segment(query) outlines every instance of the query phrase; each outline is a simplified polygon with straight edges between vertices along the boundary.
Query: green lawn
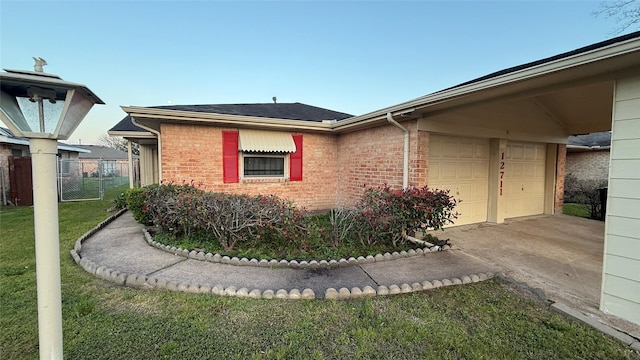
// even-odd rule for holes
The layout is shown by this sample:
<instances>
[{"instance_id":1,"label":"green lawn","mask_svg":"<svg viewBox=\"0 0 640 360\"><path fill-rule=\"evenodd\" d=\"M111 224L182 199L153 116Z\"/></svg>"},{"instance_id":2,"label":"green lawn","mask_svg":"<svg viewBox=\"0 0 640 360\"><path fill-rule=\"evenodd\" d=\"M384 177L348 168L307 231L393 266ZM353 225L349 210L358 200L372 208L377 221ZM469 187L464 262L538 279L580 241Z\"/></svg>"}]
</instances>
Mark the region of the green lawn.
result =
<instances>
[{"instance_id":1,"label":"green lawn","mask_svg":"<svg viewBox=\"0 0 640 360\"><path fill-rule=\"evenodd\" d=\"M497 359L538 358L640 359L640 355L622 344L583 324L550 311L532 296L523 297L519 288L499 280L409 294L348 301L296 301L236 299L203 294L188 294L120 287L92 277L73 262L68 252L77 238L110 215L106 211L116 191L109 191L105 201L76 202L60 204L61 266L65 359L308 359L374 358L385 359ZM0 208L0 330L0 359L36 359L38 350L32 211L30 207Z\"/></svg>"},{"instance_id":2,"label":"green lawn","mask_svg":"<svg viewBox=\"0 0 640 360\"><path fill-rule=\"evenodd\" d=\"M590 209L588 205L572 203L565 203L563 206L563 214L580 217L589 218L590 218L591 214Z\"/></svg>"}]
</instances>

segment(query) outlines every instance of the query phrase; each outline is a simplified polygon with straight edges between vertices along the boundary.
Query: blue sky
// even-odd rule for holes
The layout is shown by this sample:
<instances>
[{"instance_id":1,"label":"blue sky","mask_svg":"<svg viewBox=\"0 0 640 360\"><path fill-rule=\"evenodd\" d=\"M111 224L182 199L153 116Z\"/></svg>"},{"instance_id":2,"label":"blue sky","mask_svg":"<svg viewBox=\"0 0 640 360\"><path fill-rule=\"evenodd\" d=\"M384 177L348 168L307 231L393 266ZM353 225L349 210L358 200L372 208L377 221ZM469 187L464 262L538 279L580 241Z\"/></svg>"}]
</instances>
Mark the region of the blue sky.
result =
<instances>
[{"instance_id":1,"label":"blue sky","mask_svg":"<svg viewBox=\"0 0 640 360\"><path fill-rule=\"evenodd\" d=\"M574 49L613 37L616 20L592 15L600 7L600 1L446 1L309 2L121 1L0 1L0 64L2 68L33 70L32 55L47 59L46 72L57 74L66 80L85 84L108 104L95 106L68 142L91 144L126 115L121 109L122 105L151 106L173 104L264 103L276 95L279 102L300 102L358 115L434 92L492 72Z\"/></svg>"}]
</instances>

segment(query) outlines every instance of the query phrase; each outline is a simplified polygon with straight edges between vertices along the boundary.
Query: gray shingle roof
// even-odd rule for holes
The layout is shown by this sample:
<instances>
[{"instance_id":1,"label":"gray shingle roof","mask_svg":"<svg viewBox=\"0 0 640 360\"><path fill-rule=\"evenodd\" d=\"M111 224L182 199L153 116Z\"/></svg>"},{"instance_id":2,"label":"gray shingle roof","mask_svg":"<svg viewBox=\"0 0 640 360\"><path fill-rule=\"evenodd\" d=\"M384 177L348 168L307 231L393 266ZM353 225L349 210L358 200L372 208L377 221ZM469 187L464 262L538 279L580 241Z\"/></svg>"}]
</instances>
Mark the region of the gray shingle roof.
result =
<instances>
[{"instance_id":1,"label":"gray shingle roof","mask_svg":"<svg viewBox=\"0 0 640 360\"><path fill-rule=\"evenodd\" d=\"M245 104L221 104L199 105L173 105L149 107L149 108L182 111L186 111L232 115L257 117L318 122L325 120L342 120L354 116L349 114L304 104L296 102L297 103L267 103ZM109 131L146 131L132 124L130 117L128 115L113 127Z\"/></svg>"},{"instance_id":2,"label":"gray shingle roof","mask_svg":"<svg viewBox=\"0 0 640 360\"><path fill-rule=\"evenodd\" d=\"M602 147L607 147L611 145L611 133L608 131L604 132L600 132L592 133L584 135L570 136L568 139L568 145L582 146L593 147L597 146Z\"/></svg>"},{"instance_id":3,"label":"gray shingle roof","mask_svg":"<svg viewBox=\"0 0 640 360\"><path fill-rule=\"evenodd\" d=\"M91 151L91 153L81 153L77 156L81 159L92 159L115 160L127 160L128 156L127 152L104 146L98 145L74 145L76 146ZM138 157L137 155L133 155L134 159Z\"/></svg>"}]
</instances>

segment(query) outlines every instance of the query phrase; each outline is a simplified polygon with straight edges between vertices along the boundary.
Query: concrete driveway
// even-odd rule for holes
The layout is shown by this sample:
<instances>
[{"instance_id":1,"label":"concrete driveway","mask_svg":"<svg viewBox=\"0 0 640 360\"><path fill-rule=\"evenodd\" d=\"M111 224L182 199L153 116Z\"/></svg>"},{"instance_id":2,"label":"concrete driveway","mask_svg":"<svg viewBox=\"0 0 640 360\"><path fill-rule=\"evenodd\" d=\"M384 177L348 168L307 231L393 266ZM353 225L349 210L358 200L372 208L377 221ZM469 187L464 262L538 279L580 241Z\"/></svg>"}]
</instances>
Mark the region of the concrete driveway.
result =
<instances>
[{"instance_id":1,"label":"concrete driveway","mask_svg":"<svg viewBox=\"0 0 640 360\"><path fill-rule=\"evenodd\" d=\"M559 214L511 219L500 225L483 224L454 227L434 233L440 239L450 239L454 247L467 254L495 265L506 275L518 281L527 283L530 287L541 288L550 300L565 303L582 312L599 318L617 328L637 337L640 336L639 327L615 317L606 315L599 311L602 263L604 244L604 222Z\"/></svg>"}]
</instances>

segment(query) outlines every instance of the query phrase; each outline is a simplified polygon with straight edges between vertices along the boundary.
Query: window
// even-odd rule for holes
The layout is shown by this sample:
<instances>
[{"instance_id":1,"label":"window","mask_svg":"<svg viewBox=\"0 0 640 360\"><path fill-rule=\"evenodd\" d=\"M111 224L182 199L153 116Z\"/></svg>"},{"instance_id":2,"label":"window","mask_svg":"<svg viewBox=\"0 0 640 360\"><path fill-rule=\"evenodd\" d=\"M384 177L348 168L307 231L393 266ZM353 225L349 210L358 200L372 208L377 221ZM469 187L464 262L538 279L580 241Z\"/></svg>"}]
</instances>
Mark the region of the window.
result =
<instances>
[{"instance_id":1,"label":"window","mask_svg":"<svg viewBox=\"0 0 640 360\"><path fill-rule=\"evenodd\" d=\"M285 155L269 155L247 154L243 154L243 175L247 177L284 177L285 171Z\"/></svg>"},{"instance_id":2,"label":"window","mask_svg":"<svg viewBox=\"0 0 640 360\"><path fill-rule=\"evenodd\" d=\"M265 178L280 179L291 181L302 181L302 135L270 131L247 130L243 129L239 131L222 131L223 169L223 183L238 183L240 178L253 179Z\"/></svg>"}]
</instances>

